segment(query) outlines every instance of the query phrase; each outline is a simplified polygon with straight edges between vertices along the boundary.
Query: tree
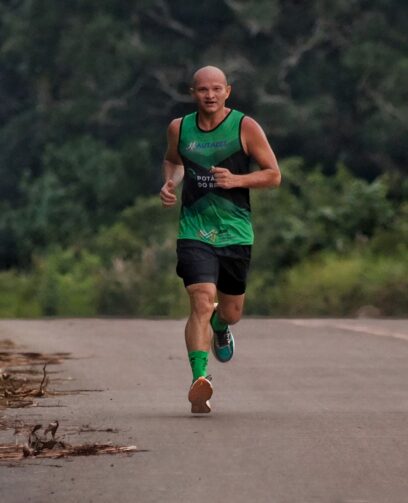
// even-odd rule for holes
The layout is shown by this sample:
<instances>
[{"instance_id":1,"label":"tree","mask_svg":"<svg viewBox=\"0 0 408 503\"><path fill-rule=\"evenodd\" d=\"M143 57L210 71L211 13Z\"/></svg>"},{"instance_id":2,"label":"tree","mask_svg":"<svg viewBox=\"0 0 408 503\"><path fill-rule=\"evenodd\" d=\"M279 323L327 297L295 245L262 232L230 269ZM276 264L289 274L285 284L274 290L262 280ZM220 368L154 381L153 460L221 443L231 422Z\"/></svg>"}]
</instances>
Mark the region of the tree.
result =
<instances>
[{"instance_id":1,"label":"tree","mask_svg":"<svg viewBox=\"0 0 408 503\"><path fill-rule=\"evenodd\" d=\"M66 243L96 232L102 223L110 224L137 196L157 193L160 183L160 170L168 121L193 110L188 91L190 77L199 66L210 63L224 67L234 88L230 104L255 117L263 125L280 160L295 156L302 158L302 175L320 164L324 173L335 175L338 163L346 164L352 174L371 181L387 172L397 189L406 169L407 100L406 85L408 74L407 42L408 22L406 2L323 0L300 2L296 0L231 0L184 3L180 0L96 1L7 0L0 5L0 193L3 202L0 229L4 239L2 267L26 263L32 246L45 248L52 242Z\"/></svg>"}]
</instances>

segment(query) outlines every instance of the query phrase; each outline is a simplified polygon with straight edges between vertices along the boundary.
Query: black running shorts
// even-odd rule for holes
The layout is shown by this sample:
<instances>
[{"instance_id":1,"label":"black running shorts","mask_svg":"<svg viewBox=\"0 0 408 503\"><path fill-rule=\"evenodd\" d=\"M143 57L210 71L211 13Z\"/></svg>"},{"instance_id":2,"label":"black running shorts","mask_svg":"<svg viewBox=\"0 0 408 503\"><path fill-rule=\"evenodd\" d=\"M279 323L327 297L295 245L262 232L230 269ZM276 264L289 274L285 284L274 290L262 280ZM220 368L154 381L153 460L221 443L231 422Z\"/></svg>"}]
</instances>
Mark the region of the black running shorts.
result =
<instances>
[{"instance_id":1,"label":"black running shorts","mask_svg":"<svg viewBox=\"0 0 408 503\"><path fill-rule=\"evenodd\" d=\"M225 294L238 295L245 293L247 276L249 268L251 255L251 245L233 245L222 247L215 247L197 240L179 239L177 242L177 273L183 280L186 287L192 284L201 283L212 283L216 284L218 290Z\"/></svg>"}]
</instances>

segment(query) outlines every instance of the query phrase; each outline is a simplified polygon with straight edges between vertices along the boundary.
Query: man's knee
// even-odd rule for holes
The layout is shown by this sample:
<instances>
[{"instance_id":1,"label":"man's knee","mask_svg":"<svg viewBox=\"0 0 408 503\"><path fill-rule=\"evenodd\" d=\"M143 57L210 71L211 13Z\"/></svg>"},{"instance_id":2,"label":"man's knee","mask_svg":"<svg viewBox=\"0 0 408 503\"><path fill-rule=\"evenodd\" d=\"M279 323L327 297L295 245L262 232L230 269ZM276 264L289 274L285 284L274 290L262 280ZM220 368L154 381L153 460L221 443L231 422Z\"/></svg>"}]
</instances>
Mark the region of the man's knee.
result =
<instances>
[{"instance_id":1,"label":"man's knee","mask_svg":"<svg viewBox=\"0 0 408 503\"><path fill-rule=\"evenodd\" d=\"M242 304L238 303L230 303L226 305L218 304L217 311L220 318L230 325L237 323L241 319L242 315Z\"/></svg>"},{"instance_id":2,"label":"man's knee","mask_svg":"<svg viewBox=\"0 0 408 503\"><path fill-rule=\"evenodd\" d=\"M191 311L195 314L201 317L210 318L214 309L214 302L216 293L215 286L210 285L206 284L197 284L195 285L190 285L187 289L190 299L191 307Z\"/></svg>"}]
</instances>

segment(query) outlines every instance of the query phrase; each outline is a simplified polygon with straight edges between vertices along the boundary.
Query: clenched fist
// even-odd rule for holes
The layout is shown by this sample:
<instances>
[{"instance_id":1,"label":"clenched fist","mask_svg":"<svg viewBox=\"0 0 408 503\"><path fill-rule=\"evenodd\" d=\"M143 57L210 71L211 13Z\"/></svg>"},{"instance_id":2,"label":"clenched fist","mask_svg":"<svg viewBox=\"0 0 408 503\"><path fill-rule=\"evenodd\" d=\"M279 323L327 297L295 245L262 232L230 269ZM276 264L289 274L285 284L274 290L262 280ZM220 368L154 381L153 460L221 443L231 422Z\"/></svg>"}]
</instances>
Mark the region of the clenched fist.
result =
<instances>
[{"instance_id":1,"label":"clenched fist","mask_svg":"<svg viewBox=\"0 0 408 503\"><path fill-rule=\"evenodd\" d=\"M177 201L177 197L175 191L176 186L173 180L168 180L162 187L160 191L160 198L164 207L170 207L175 205Z\"/></svg>"},{"instance_id":2,"label":"clenched fist","mask_svg":"<svg viewBox=\"0 0 408 503\"><path fill-rule=\"evenodd\" d=\"M219 188L228 189L239 187L239 183L240 177L239 175L235 175L226 168L218 167L213 167L210 172L213 174L215 181L215 186Z\"/></svg>"}]
</instances>

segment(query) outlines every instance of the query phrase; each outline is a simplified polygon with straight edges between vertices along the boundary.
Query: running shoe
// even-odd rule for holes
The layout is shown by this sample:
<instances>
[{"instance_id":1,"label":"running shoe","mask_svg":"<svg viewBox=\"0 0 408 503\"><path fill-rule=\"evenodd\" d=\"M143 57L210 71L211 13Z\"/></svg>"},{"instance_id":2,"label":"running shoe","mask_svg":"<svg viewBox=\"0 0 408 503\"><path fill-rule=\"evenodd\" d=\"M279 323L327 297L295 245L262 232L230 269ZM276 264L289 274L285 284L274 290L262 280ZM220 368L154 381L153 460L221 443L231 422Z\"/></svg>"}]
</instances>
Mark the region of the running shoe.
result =
<instances>
[{"instance_id":1,"label":"running shoe","mask_svg":"<svg viewBox=\"0 0 408 503\"><path fill-rule=\"evenodd\" d=\"M211 383L211 375L206 377L200 377L193 382L191 386L189 391L188 398L191 403L191 413L207 413L211 412L211 407L209 401L213 393L213 389Z\"/></svg>"},{"instance_id":2,"label":"running shoe","mask_svg":"<svg viewBox=\"0 0 408 503\"><path fill-rule=\"evenodd\" d=\"M228 362L233 357L235 345L234 337L228 325L225 330L221 331L217 331L213 330L213 335L211 347L214 355L217 360L223 363Z\"/></svg>"}]
</instances>

